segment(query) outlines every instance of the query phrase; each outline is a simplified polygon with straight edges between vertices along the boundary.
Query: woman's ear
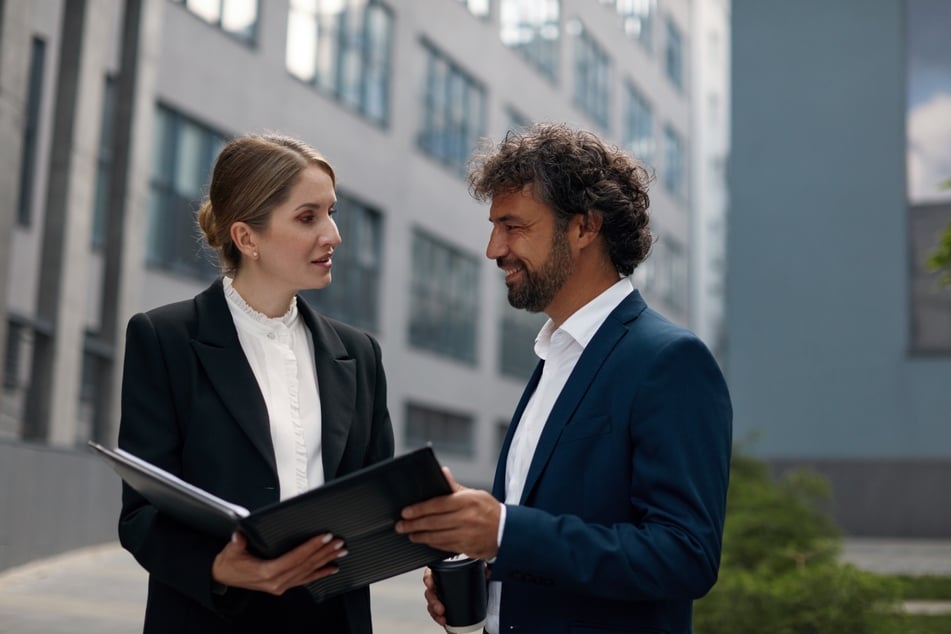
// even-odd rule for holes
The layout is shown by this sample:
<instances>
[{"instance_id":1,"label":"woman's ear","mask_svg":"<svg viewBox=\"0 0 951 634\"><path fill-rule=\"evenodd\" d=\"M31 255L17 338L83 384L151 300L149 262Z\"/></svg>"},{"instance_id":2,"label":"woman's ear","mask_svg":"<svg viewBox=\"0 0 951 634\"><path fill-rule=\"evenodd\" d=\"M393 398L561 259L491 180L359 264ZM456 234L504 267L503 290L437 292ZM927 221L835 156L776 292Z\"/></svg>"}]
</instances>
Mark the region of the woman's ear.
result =
<instances>
[{"instance_id":1,"label":"woman's ear","mask_svg":"<svg viewBox=\"0 0 951 634\"><path fill-rule=\"evenodd\" d=\"M258 259L258 253L254 234L249 225L241 220L232 224L230 230L230 234L232 241L242 254L250 259Z\"/></svg>"}]
</instances>

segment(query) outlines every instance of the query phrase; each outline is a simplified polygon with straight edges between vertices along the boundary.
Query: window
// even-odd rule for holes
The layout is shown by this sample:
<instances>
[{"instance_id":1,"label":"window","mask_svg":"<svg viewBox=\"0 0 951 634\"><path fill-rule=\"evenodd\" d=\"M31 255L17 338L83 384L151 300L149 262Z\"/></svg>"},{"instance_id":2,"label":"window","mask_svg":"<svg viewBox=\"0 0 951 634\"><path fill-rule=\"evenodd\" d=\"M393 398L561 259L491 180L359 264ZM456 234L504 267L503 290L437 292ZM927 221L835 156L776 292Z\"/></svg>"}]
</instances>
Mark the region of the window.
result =
<instances>
[{"instance_id":1,"label":"window","mask_svg":"<svg viewBox=\"0 0 951 634\"><path fill-rule=\"evenodd\" d=\"M559 25L560 13L560 0L500 0L500 37L503 44L517 51L545 76L552 80L556 79L558 74Z\"/></svg>"},{"instance_id":2,"label":"window","mask_svg":"<svg viewBox=\"0 0 951 634\"><path fill-rule=\"evenodd\" d=\"M214 160L226 140L225 136L193 121L181 114L163 106L158 106L154 134L146 256L146 262L150 265L167 271L198 278L211 278L217 273L215 256L202 242L196 222L197 209L202 199Z\"/></svg>"},{"instance_id":3,"label":"window","mask_svg":"<svg viewBox=\"0 0 951 634\"><path fill-rule=\"evenodd\" d=\"M192 13L205 21L246 42L251 43L255 42L258 18L258 0L174 0L177 4L182 4Z\"/></svg>"},{"instance_id":4,"label":"window","mask_svg":"<svg viewBox=\"0 0 951 634\"><path fill-rule=\"evenodd\" d=\"M669 307L678 311L685 311L687 303L687 260L684 248L676 239L666 237L661 239L654 245L650 257L637 268L632 277L634 282L650 299L662 301Z\"/></svg>"},{"instance_id":5,"label":"window","mask_svg":"<svg viewBox=\"0 0 951 634\"><path fill-rule=\"evenodd\" d=\"M951 228L951 201L912 205L910 209L911 257L911 351L920 354L951 354L951 289L941 288L938 283L938 273L929 271L925 265L929 255L936 246L939 234L947 228Z\"/></svg>"},{"instance_id":6,"label":"window","mask_svg":"<svg viewBox=\"0 0 951 634\"><path fill-rule=\"evenodd\" d=\"M21 377L22 373L21 367L22 347L30 333L28 324L24 321L11 315L8 321L7 337L4 363L3 386L8 390L14 390L22 385Z\"/></svg>"},{"instance_id":7,"label":"window","mask_svg":"<svg viewBox=\"0 0 951 634\"><path fill-rule=\"evenodd\" d=\"M288 72L337 99L349 108L378 124L386 124L389 114L389 92L390 60L392 56L393 16L389 9L375 0L292 0L289 15L287 43L285 61Z\"/></svg>"},{"instance_id":8,"label":"window","mask_svg":"<svg viewBox=\"0 0 951 634\"><path fill-rule=\"evenodd\" d=\"M469 363L475 363L476 326L479 290L477 258L445 244L416 230L413 237L413 254L411 288L411 311L409 329L409 341L414 346Z\"/></svg>"},{"instance_id":9,"label":"window","mask_svg":"<svg viewBox=\"0 0 951 634\"><path fill-rule=\"evenodd\" d=\"M426 153L451 167L461 175L465 175L467 162L480 137L485 135L485 89L430 45L424 42L427 58L427 75L423 108L423 119L417 143Z\"/></svg>"},{"instance_id":10,"label":"window","mask_svg":"<svg viewBox=\"0 0 951 634\"><path fill-rule=\"evenodd\" d=\"M641 44L648 53L653 52L653 31L654 17L656 13L656 0L601 0L604 2L615 5L615 9L623 21L622 26L627 35Z\"/></svg>"},{"instance_id":11,"label":"window","mask_svg":"<svg viewBox=\"0 0 951 634\"><path fill-rule=\"evenodd\" d=\"M678 26L668 17L666 21L665 69L668 77L674 86L683 91L683 44L681 32Z\"/></svg>"},{"instance_id":12,"label":"window","mask_svg":"<svg viewBox=\"0 0 951 634\"><path fill-rule=\"evenodd\" d=\"M508 420L500 420L496 423L495 436L495 448L496 456L500 455L503 444L510 424Z\"/></svg>"},{"instance_id":13,"label":"window","mask_svg":"<svg viewBox=\"0 0 951 634\"><path fill-rule=\"evenodd\" d=\"M472 14L478 17L487 18L490 13L490 0L458 0L461 4L465 5Z\"/></svg>"},{"instance_id":14,"label":"window","mask_svg":"<svg viewBox=\"0 0 951 634\"><path fill-rule=\"evenodd\" d=\"M468 415L444 411L408 402L406 409L406 418L404 439L407 446L413 448L431 443L435 451L440 454L449 454L458 456L473 457L475 453L474 430L474 419Z\"/></svg>"},{"instance_id":15,"label":"window","mask_svg":"<svg viewBox=\"0 0 951 634\"><path fill-rule=\"evenodd\" d=\"M380 213L339 192L334 218L343 239L341 246L334 251L333 282L324 289L303 291L302 295L321 312L329 316L370 331L377 331L379 324L379 304L382 249L382 221Z\"/></svg>"},{"instance_id":16,"label":"window","mask_svg":"<svg viewBox=\"0 0 951 634\"><path fill-rule=\"evenodd\" d=\"M601 46L582 28L578 34L576 47L575 103L603 128L608 128L610 121L610 107L611 62L607 54Z\"/></svg>"},{"instance_id":17,"label":"window","mask_svg":"<svg viewBox=\"0 0 951 634\"><path fill-rule=\"evenodd\" d=\"M908 202L908 228L911 241L909 269L910 301L910 349L913 354L951 356L951 289L938 287L937 274L926 269L925 263L938 244L942 232L951 230L951 41L939 26L951 22L951 3L908 0L906 15L907 68L906 159Z\"/></svg>"},{"instance_id":18,"label":"window","mask_svg":"<svg viewBox=\"0 0 951 634\"><path fill-rule=\"evenodd\" d=\"M528 380L539 360L534 351L534 341L547 317L544 313L533 313L526 310L512 308L506 297L502 297L501 308L499 346L499 370L501 374L520 379ZM503 296L507 296L507 290L503 283L499 287Z\"/></svg>"},{"instance_id":19,"label":"window","mask_svg":"<svg viewBox=\"0 0 951 634\"><path fill-rule=\"evenodd\" d=\"M94 248L98 249L102 248L106 241L106 224L108 213L109 193L114 156L112 156L113 142L113 134L116 106L116 90L114 78L107 76L105 81L98 153L94 210L92 244Z\"/></svg>"},{"instance_id":20,"label":"window","mask_svg":"<svg viewBox=\"0 0 951 634\"><path fill-rule=\"evenodd\" d=\"M33 38L31 46L25 117L21 154L21 167L17 214L17 223L27 228L31 224L36 163L36 155L44 73L46 45L43 39Z\"/></svg>"},{"instance_id":21,"label":"window","mask_svg":"<svg viewBox=\"0 0 951 634\"><path fill-rule=\"evenodd\" d=\"M680 136L670 125L664 127L664 143L663 172L662 179L666 189L674 195L681 196L685 194L686 177L685 172L685 153L683 140Z\"/></svg>"},{"instance_id":22,"label":"window","mask_svg":"<svg viewBox=\"0 0 951 634\"><path fill-rule=\"evenodd\" d=\"M506 112L508 122L507 131L519 131L530 127L532 123L531 119L513 107L507 107Z\"/></svg>"},{"instance_id":23,"label":"window","mask_svg":"<svg viewBox=\"0 0 951 634\"><path fill-rule=\"evenodd\" d=\"M650 106L643 96L629 80L625 85L625 98L623 126L624 147L637 159L647 165L653 165L654 161L653 114Z\"/></svg>"}]
</instances>

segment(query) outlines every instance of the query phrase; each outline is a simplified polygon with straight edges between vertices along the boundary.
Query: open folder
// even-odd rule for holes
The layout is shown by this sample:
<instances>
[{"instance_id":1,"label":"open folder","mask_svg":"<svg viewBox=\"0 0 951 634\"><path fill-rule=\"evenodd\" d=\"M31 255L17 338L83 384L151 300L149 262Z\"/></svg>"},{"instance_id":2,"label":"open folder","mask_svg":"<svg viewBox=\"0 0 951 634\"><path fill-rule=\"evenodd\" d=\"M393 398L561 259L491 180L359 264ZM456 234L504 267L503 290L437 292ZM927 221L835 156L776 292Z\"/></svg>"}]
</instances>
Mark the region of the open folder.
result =
<instances>
[{"instance_id":1,"label":"open folder","mask_svg":"<svg viewBox=\"0 0 951 634\"><path fill-rule=\"evenodd\" d=\"M263 558L277 557L317 534L328 532L344 540L348 556L336 561L340 572L310 583L307 588L317 601L419 568L451 554L420 544L411 543L407 536L395 533L394 526L403 507L434 497L450 493L451 489L431 448L426 447L380 462L294 497L252 511L217 497L148 462L121 449L111 450L90 441L90 446L104 458L123 480L162 512L207 533L227 539L235 530L245 534L250 552Z\"/></svg>"}]
</instances>

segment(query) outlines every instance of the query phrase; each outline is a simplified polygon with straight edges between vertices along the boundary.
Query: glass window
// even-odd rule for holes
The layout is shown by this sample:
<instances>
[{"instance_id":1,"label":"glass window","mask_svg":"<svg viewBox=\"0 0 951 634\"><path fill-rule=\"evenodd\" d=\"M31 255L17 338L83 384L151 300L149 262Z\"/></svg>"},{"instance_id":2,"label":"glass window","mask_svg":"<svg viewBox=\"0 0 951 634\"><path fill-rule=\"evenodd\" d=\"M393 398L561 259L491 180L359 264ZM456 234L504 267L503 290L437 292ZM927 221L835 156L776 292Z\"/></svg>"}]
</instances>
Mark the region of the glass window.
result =
<instances>
[{"instance_id":1,"label":"glass window","mask_svg":"<svg viewBox=\"0 0 951 634\"><path fill-rule=\"evenodd\" d=\"M17 224L26 227L31 225L34 188L35 184L36 155L45 63L46 42L42 39L33 37L31 46L26 106L21 153L21 166L17 213Z\"/></svg>"},{"instance_id":2,"label":"glass window","mask_svg":"<svg viewBox=\"0 0 951 634\"><path fill-rule=\"evenodd\" d=\"M940 236L951 229L951 41L947 36L947 26L951 21L951 3L929 0L908 0L906 18L907 65L906 161L911 249L909 262L910 302L910 348L914 354L951 356L951 289L939 286L937 272L929 270L926 263L939 244Z\"/></svg>"},{"instance_id":3,"label":"glass window","mask_svg":"<svg viewBox=\"0 0 951 634\"><path fill-rule=\"evenodd\" d=\"M635 283L650 299L664 302L669 308L681 311L685 310L687 299L687 261L685 249L678 241L668 236L657 241L648 259L637 268L633 276Z\"/></svg>"},{"instance_id":4,"label":"glass window","mask_svg":"<svg viewBox=\"0 0 951 634\"><path fill-rule=\"evenodd\" d=\"M501 308L499 346L499 370L501 374L520 379L529 379L539 360L534 351L534 344L536 336L547 319L545 313L533 313L526 310L512 308L507 299L507 290L504 284L499 284L502 296L500 304Z\"/></svg>"},{"instance_id":5,"label":"glass window","mask_svg":"<svg viewBox=\"0 0 951 634\"><path fill-rule=\"evenodd\" d=\"M553 80L558 76L558 63L560 4L559 0L500 0L500 37L503 44L517 51L545 76Z\"/></svg>"},{"instance_id":6,"label":"glass window","mask_svg":"<svg viewBox=\"0 0 951 634\"><path fill-rule=\"evenodd\" d=\"M368 331L379 331L379 304L383 233L381 213L339 192L334 217L343 241L339 248L334 251L333 281L328 287L317 290L306 290L301 293L314 307L322 313Z\"/></svg>"},{"instance_id":7,"label":"glass window","mask_svg":"<svg viewBox=\"0 0 951 634\"><path fill-rule=\"evenodd\" d=\"M606 51L581 27L576 42L575 103L600 125L604 128L608 128L610 123L610 103L611 63Z\"/></svg>"},{"instance_id":8,"label":"glass window","mask_svg":"<svg viewBox=\"0 0 951 634\"><path fill-rule=\"evenodd\" d=\"M656 10L656 0L607 0L614 4L618 15L623 19L622 26L627 35L641 44L648 53L653 52L653 27Z\"/></svg>"},{"instance_id":9,"label":"glass window","mask_svg":"<svg viewBox=\"0 0 951 634\"><path fill-rule=\"evenodd\" d=\"M457 0L462 4L466 6L473 15L484 18L489 16L490 10L490 0Z\"/></svg>"},{"instance_id":10,"label":"glass window","mask_svg":"<svg viewBox=\"0 0 951 634\"><path fill-rule=\"evenodd\" d=\"M478 280L478 258L416 231L413 237L413 254L411 286L411 311L409 329L409 341L414 346L465 362L474 363L476 359L476 325L478 310L479 285Z\"/></svg>"},{"instance_id":11,"label":"glass window","mask_svg":"<svg viewBox=\"0 0 951 634\"><path fill-rule=\"evenodd\" d=\"M461 175L465 175L468 161L479 140L485 133L485 90L476 81L457 67L428 43L423 42L427 57L427 73L423 109L423 119L417 143L426 153L453 168Z\"/></svg>"},{"instance_id":12,"label":"glass window","mask_svg":"<svg viewBox=\"0 0 951 634\"><path fill-rule=\"evenodd\" d=\"M507 131L518 131L529 127L532 123L531 119L513 107L506 107L506 113L508 120Z\"/></svg>"},{"instance_id":13,"label":"glass window","mask_svg":"<svg viewBox=\"0 0 951 634\"><path fill-rule=\"evenodd\" d=\"M625 98L623 126L623 143L625 148L637 159L646 165L652 166L654 162L654 144L653 129L654 125L652 109L648 102L629 80L625 85Z\"/></svg>"},{"instance_id":14,"label":"glass window","mask_svg":"<svg viewBox=\"0 0 951 634\"><path fill-rule=\"evenodd\" d=\"M244 41L250 43L255 42L259 10L258 0L175 0L178 4L183 4L189 11L203 20Z\"/></svg>"},{"instance_id":15,"label":"glass window","mask_svg":"<svg viewBox=\"0 0 951 634\"><path fill-rule=\"evenodd\" d=\"M508 420L501 420L496 423L495 444L496 456L500 455L503 444L510 424Z\"/></svg>"},{"instance_id":16,"label":"glass window","mask_svg":"<svg viewBox=\"0 0 951 634\"><path fill-rule=\"evenodd\" d=\"M203 197L215 158L225 142L225 136L191 120L179 113L160 105L157 112L153 146L153 158L150 191L146 260L149 265L165 270L203 279L213 277L217 272L215 256L203 243L196 222L197 209Z\"/></svg>"},{"instance_id":17,"label":"glass window","mask_svg":"<svg viewBox=\"0 0 951 634\"><path fill-rule=\"evenodd\" d=\"M664 150L662 179L666 189L675 195L682 197L685 193L686 178L685 171L685 151L683 139L670 125L664 127Z\"/></svg>"},{"instance_id":18,"label":"glass window","mask_svg":"<svg viewBox=\"0 0 951 634\"><path fill-rule=\"evenodd\" d=\"M673 20L668 17L666 21L665 69L668 77L675 87L682 90L684 86L683 81L683 44L681 32L679 28Z\"/></svg>"},{"instance_id":19,"label":"glass window","mask_svg":"<svg viewBox=\"0 0 951 634\"><path fill-rule=\"evenodd\" d=\"M455 413L411 403L406 405L406 418L404 439L407 446L413 448L430 444L437 453L469 457L475 456L475 447L474 436L475 426L473 416Z\"/></svg>"},{"instance_id":20,"label":"glass window","mask_svg":"<svg viewBox=\"0 0 951 634\"><path fill-rule=\"evenodd\" d=\"M389 82L392 47L393 18L391 10L375 0L292 0L289 15L285 65L291 74L339 100L349 108L377 123L386 124L389 112Z\"/></svg>"}]
</instances>

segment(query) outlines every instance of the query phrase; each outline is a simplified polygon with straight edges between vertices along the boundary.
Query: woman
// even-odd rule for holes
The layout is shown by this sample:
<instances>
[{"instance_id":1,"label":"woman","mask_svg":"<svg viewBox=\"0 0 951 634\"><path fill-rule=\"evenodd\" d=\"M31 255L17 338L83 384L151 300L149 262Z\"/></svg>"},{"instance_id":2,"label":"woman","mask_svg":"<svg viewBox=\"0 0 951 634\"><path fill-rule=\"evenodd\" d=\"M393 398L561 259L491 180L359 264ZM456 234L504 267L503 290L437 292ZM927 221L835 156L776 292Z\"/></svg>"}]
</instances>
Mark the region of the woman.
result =
<instances>
[{"instance_id":1,"label":"woman","mask_svg":"<svg viewBox=\"0 0 951 634\"><path fill-rule=\"evenodd\" d=\"M119 446L214 494L253 510L300 493L393 455L393 435L386 403L386 387L378 343L369 335L315 313L296 293L302 289L320 289L331 283L332 254L342 241L334 221L335 175L331 165L313 149L298 140L274 135L249 135L229 142L216 160L208 199L199 210L199 224L210 246L217 249L225 275L196 297L133 316L128 325L124 366ZM124 486L119 532L121 542L150 574L144 632L176 633L298 632L362 634L372 632L367 588L316 604L301 585L334 573L336 559L346 554L345 543L331 535L319 535L279 558L266 562L250 554L240 533L224 543L161 514L131 488Z\"/></svg>"}]
</instances>

